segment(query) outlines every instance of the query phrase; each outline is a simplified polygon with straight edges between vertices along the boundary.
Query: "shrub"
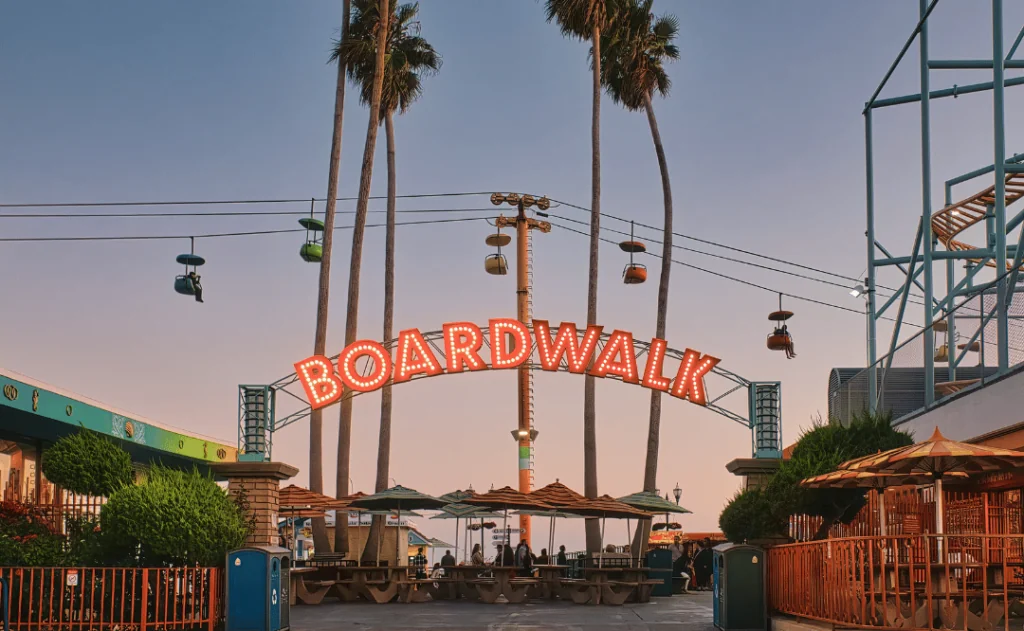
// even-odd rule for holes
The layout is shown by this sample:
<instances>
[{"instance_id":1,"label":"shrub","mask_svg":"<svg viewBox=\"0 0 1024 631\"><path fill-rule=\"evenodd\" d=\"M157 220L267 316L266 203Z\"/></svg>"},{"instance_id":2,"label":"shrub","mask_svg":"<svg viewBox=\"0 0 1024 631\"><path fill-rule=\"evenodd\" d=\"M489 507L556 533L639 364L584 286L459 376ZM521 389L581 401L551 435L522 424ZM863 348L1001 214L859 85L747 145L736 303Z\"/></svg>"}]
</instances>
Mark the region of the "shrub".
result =
<instances>
[{"instance_id":1,"label":"shrub","mask_svg":"<svg viewBox=\"0 0 1024 631\"><path fill-rule=\"evenodd\" d=\"M41 464L42 471L48 480L74 493L93 496L108 496L117 490L132 483L133 474L131 457L124 449L97 433L84 429L76 433L61 438L48 450L44 452Z\"/></svg>"},{"instance_id":2,"label":"shrub","mask_svg":"<svg viewBox=\"0 0 1024 631\"><path fill-rule=\"evenodd\" d=\"M52 530L43 513L33 506L14 502L0 502L0 566L61 566L64 562L64 538Z\"/></svg>"},{"instance_id":3,"label":"shrub","mask_svg":"<svg viewBox=\"0 0 1024 631\"><path fill-rule=\"evenodd\" d=\"M157 466L149 470L145 483L123 487L111 495L101 512L101 527L107 542L116 542L120 552L134 555L136 562L146 565L197 565L212 566L222 564L228 551L244 544L247 528L241 511L224 490L209 477L201 475L198 471L184 472Z\"/></svg>"},{"instance_id":4,"label":"shrub","mask_svg":"<svg viewBox=\"0 0 1024 631\"><path fill-rule=\"evenodd\" d=\"M721 513L719 521L719 527L726 538L731 542L740 543L764 537L785 531L785 521L777 518L774 514L766 493L760 489L748 489L737 493Z\"/></svg>"}]
</instances>

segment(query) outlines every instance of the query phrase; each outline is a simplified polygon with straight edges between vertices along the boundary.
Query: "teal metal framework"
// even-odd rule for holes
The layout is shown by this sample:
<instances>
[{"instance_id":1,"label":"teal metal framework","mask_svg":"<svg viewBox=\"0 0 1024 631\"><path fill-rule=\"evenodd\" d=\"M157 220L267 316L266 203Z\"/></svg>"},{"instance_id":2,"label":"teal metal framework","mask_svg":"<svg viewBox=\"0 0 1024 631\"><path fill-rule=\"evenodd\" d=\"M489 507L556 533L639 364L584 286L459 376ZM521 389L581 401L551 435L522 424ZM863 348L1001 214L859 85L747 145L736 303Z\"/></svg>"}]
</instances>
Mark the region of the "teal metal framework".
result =
<instances>
[{"instance_id":1,"label":"teal metal framework","mask_svg":"<svg viewBox=\"0 0 1024 631\"><path fill-rule=\"evenodd\" d=\"M996 294L995 307L980 321L979 334L991 317L997 320L998 375L1009 372L1009 309L1015 294L1024 290L1017 287L1018 270L1024 253L1023 230L1016 246L1007 246L1007 236L1024 221L1024 210L1007 222L1007 174L1024 173L1024 153L1007 158L1005 143L1005 88L1024 84L1024 77L1005 78L1005 69L1024 69L1024 61L1012 59L1024 36L1024 26L1004 56L1003 21L1003 0L991 0L992 24L992 58L977 60L932 60L929 56L928 21L940 0L919 0L919 21L879 85L864 106L866 167L867 263L866 291L868 373L868 401L871 409L878 409L878 390L877 321L895 302L899 303L884 369L890 368L905 317L911 286L918 288L924 295L923 364L925 368L925 407L935 404L935 348L933 323L941 319L947 321L946 342L949 355L951 381L955 376L955 369L967 353L954 353L956 335L954 311L955 298L990 289ZM931 100L988 91L993 91L993 125L994 153L992 165L950 179L945 182L945 208L953 204L952 186L992 173L995 181L992 203L987 204L985 216L986 245L978 248L941 250L932 229ZM922 214L910 256L894 257L875 237L873 141L872 118L875 110L910 103L920 103L922 179ZM916 39L920 49L919 75L920 93L879 100L879 95ZM992 81L935 90L930 87L931 70L976 69L992 71ZM876 277L878 268L895 267L906 276L902 285L880 308L876 303ZM940 300L935 298L935 261L945 261L946 296ZM972 281L987 265L994 265L998 273L991 286L973 287ZM964 278L957 279L955 260L964 260L968 266Z\"/></svg>"},{"instance_id":2,"label":"teal metal framework","mask_svg":"<svg viewBox=\"0 0 1024 631\"><path fill-rule=\"evenodd\" d=\"M751 430L753 456L759 458L780 458L782 450L781 382L753 382L717 365L706 377L708 409ZM307 418L311 410L296 373L292 373L268 385L239 385L238 460L243 461L261 461L270 459L274 432ZM439 359L446 357L443 331L432 331L422 336ZM649 352L649 343L633 341L637 361ZM681 361L684 351L666 349L665 358ZM604 332L598 341L595 356L601 352L610 336ZM539 364L533 360L537 348L533 348L527 362L531 370L539 370ZM365 357L358 367L365 376L373 365ZM390 352L394 349L397 338L383 344ZM280 404L284 401L292 402L291 411L285 412ZM569 367L564 357L558 371L567 372ZM483 327L485 345L489 347L489 329ZM359 396L359 392L347 391L345 397ZM337 362L338 354L330 358L333 364ZM426 377L417 374L412 380Z\"/></svg>"}]
</instances>

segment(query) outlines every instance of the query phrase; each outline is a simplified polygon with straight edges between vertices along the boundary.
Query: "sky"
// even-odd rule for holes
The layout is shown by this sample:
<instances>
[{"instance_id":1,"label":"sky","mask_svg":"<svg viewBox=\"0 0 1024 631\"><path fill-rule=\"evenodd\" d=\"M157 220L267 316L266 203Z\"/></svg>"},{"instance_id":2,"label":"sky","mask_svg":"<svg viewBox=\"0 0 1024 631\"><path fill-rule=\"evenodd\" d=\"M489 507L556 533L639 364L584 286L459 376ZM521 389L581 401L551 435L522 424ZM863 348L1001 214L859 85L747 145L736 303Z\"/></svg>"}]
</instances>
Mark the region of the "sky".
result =
<instances>
[{"instance_id":1,"label":"sky","mask_svg":"<svg viewBox=\"0 0 1024 631\"><path fill-rule=\"evenodd\" d=\"M0 6L0 203L172 200L306 199L325 196L336 73L326 60L340 24L340 1L4 3ZM912 0L721 2L658 0L654 10L679 16L681 59L669 66L673 91L655 104L672 180L676 231L859 279L865 270L863 121L860 111L918 20ZM237 384L273 382L312 352L318 269L298 258L301 233L198 240L206 302L201 305L172 291L176 255L189 249L188 241L0 242L0 366L174 426L232 442L237 430ZM444 58L440 74L425 80L423 98L396 121L398 194L528 191L585 207L590 204L590 89L586 44L562 38L535 0L422 0L422 33ZM682 266L673 267L667 338L671 347L699 349L722 359L721 366L749 379L782 382L785 443L826 412L829 369L865 363L863 303L845 289L678 250L675 259L767 287L847 307L851 312L785 298L798 357L792 360L764 348L777 295ZM395 389L391 478L431 494L516 484L515 378L509 371L411 382ZM476 221L401 228L398 232L396 330L515 315L515 280L483 273L487 224ZM665 400L658 481L662 493L680 484L686 530L715 530L719 511L741 482L724 469L729 460L750 455L750 434L744 427L684 401ZM896 254L909 251L921 210L919 109L912 105L878 111L875 117L877 238ZM646 116L624 111L605 97L602 102L602 210L657 227L662 219L662 190ZM642 487L649 394L639 387L598 381L599 491L620 497ZM541 372L536 376L537 485L557 480L582 491L582 378ZM292 228L297 217L2 218L19 210L1 209L0 236L195 234ZM991 96L982 93L933 103L933 198L940 201L942 180L993 162ZM587 238L557 229L535 238L534 316L555 321L586 322ZM623 253L610 244L601 249L599 323L649 340L654 331L657 283L622 285ZM930 21L933 59L991 56L991 15L982 1L945 0ZM364 249L359 337L380 338L383 301L383 230L370 228ZM353 488L373 490L380 396L356 398L351 452ZM345 113L340 188L343 197L356 195L368 115L350 90ZM337 353L343 343L350 232L340 230L332 273L328 350ZM273 458L300 466L296 483L307 485L308 425L300 422L276 433ZM882 92L885 97L918 92L916 45ZM486 196L402 200L399 209L488 208ZM1021 92L1007 90L1007 151L1022 152ZM334 491L337 407L325 412L325 489ZM985 71L933 71L932 89L990 80ZM1006 3L1007 47L1024 21L1024 6ZM582 546L582 525L569 523L558 532L569 550ZM373 194L386 192L382 133L373 180ZM304 204L215 207L204 210L306 210ZM451 524L425 521L427 534L451 538ZM587 213L560 205L551 216L587 220ZM681 245L734 257L734 253L677 239Z\"/></svg>"}]
</instances>

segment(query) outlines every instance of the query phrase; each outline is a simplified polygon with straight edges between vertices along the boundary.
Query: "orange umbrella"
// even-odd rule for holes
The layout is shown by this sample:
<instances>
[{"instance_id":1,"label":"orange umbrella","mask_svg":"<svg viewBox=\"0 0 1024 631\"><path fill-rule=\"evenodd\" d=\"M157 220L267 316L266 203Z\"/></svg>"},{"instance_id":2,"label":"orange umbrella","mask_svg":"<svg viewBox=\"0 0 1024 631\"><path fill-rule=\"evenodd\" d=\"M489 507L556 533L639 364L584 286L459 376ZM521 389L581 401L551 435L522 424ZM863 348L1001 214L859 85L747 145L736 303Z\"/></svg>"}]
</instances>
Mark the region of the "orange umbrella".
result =
<instances>
[{"instance_id":1,"label":"orange umbrella","mask_svg":"<svg viewBox=\"0 0 1024 631\"><path fill-rule=\"evenodd\" d=\"M585 497L561 483L556 478L556 481L536 490L532 491L529 496L542 501L556 507L561 507L576 503L585 499ZM555 513L549 517L549 549L553 557L554 551L555 523Z\"/></svg>"},{"instance_id":2,"label":"orange umbrella","mask_svg":"<svg viewBox=\"0 0 1024 631\"><path fill-rule=\"evenodd\" d=\"M840 468L855 471L888 474L921 474L931 477L934 482L936 513L936 534L943 534L943 505L942 488L943 478L953 473L964 473L969 474L1004 470L1024 466L1024 453L1005 449L963 443L946 439L937 428L930 439L924 442L894 449L869 457L856 459L843 464Z\"/></svg>"},{"instance_id":3,"label":"orange umbrella","mask_svg":"<svg viewBox=\"0 0 1024 631\"><path fill-rule=\"evenodd\" d=\"M597 498L588 499L562 507L562 510L587 517L598 517L602 518L601 539L601 545L603 546L606 518L651 518L652 514L616 500L608 495L603 495ZM603 554L599 559L599 568L603 563Z\"/></svg>"},{"instance_id":4,"label":"orange umbrella","mask_svg":"<svg viewBox=\"0 0 1024 631\"><path fill-rule=\"evenodd\" d=\"M306 510L318 510L323 511L347 508L351 502L365 494L360 492L341 498L335 498L314 492L308 489L294 485L289 485L279 491L279 510L284 512Z\"/></svg>"},{"instance_id":5,"label":"orange umbrella","mask_svg":"<svg viewBox=\"0 0 1024 631\"><path fill-rule=\"evenodd\" d=\"M504 510L503 532L508 533L507 525L508 509L543 510L553 510L555 507L547 503L515 490L508 486L492 491L461 500L465 504L487 507L494 510ZM502 545L506 545L503 540Z\"/></svg>"}]
</instances>

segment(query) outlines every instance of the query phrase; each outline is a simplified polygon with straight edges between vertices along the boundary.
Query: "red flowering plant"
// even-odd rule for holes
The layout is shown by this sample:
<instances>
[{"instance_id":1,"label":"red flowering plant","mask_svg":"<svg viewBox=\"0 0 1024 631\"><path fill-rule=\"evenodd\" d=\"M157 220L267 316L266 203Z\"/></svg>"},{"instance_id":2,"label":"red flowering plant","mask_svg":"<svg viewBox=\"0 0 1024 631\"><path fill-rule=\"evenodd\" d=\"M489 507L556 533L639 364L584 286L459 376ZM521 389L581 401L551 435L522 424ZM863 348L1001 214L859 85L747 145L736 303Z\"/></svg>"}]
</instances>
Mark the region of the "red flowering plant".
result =
<instances>
[{"instance_id":1,"label":"red flowering plant","mask_svg":"<svg viewBox=\"0 0 1024 631\"><path fill-rule=\"evenodd\" d=\"M61 564L64 556L64 537L54 530L44 510L39 507L12 501L2 501L0 505L0 566L56 566Z\"/></svg>"}]
</instances>

